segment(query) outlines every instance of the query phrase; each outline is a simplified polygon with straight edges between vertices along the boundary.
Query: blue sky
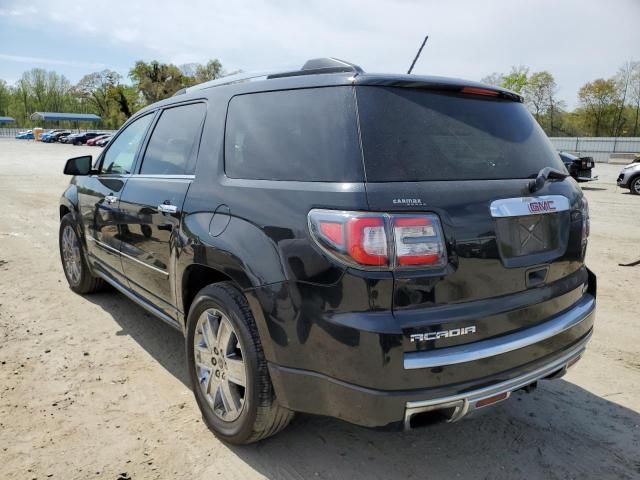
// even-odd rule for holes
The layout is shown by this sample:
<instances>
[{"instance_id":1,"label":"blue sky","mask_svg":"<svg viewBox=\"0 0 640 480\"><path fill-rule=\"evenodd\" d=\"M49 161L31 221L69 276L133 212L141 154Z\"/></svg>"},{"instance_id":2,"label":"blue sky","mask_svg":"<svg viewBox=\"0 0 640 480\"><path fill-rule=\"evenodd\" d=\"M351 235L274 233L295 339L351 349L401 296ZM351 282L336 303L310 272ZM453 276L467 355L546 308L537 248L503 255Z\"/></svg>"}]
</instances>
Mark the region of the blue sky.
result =
<instances>
[{"instance_id":1,"label":"blue sky","mask_svg":"<svg viewBox=\"0 0 640 480\"><path fill-rule=\"evenodd\" d=\"M493 72L507 72L511 65L527 65L533 70L550 70L559 85L559 96L571 107L575 106L577 91L585 81L612 76L625 60L640 60L640 0L447 0L307 0L303 2L292 0L187 0L183 2L154 0L112 0L102 6L80 0L0 0L0 77L13 84L26 69L40 67L58 71L75 83L86 73L109 67L126 76L129 68L138 59L184 63L219 58L228 70L242 69L247 71L300 66L306 59L321 56L334 56L358 63L367 71L405 72L424 35L428 32L430 40L413 73L478 79Z\"/></svg>"}]
</instances>

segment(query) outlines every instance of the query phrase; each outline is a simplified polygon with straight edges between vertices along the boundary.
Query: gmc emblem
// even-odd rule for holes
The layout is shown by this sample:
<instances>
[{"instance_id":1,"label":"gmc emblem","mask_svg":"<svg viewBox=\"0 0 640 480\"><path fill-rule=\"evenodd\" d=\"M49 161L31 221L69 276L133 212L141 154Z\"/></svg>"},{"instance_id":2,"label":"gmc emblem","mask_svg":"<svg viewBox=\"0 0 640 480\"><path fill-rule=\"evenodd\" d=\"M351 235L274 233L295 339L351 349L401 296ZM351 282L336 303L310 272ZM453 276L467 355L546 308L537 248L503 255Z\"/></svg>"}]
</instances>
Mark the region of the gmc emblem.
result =
<instances>
[{"instance_id":1,"label":"gmc emblem","mask_svg":"<svg viewBox=\"0 0 640 480\"><path fill-rule=\"evenodd\" d=\"M528 203L528 208L531 213L542 213L554 211L556 210L553 200L546 200L544 201L536 201Z\"/></svg>"}]
</instances>

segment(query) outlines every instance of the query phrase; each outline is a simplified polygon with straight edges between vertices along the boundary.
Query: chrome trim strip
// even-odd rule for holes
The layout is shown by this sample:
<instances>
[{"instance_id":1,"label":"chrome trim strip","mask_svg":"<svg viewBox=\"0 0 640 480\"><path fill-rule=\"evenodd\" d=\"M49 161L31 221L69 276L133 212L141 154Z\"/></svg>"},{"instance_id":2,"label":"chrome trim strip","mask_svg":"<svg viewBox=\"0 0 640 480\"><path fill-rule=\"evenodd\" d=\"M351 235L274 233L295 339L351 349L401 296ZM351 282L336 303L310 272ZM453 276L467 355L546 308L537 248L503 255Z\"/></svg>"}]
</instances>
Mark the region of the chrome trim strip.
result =
<instances>
[{"instance_id":1,"label":"chrome trim strip","mask_svg":"<svg viewBox=\"0 0 640 480\"><path fill-rule=\"evenodd\" d=\"M506 353L532 345L557 335L575 326L592 315L595 309L595 298L589 294L585 295L568 310L545 322L515 333L462 345L426 351L404 353L404 369L410 369L431 368L441 366L450 365L474 361Z\"/></svg>"},{"instance_id":2,"label":"chrome trim strip","mask_svg":"<svg viewBox=\"0 0 640 480\"><path fill-rule=\"evenodd\" d=\"M157 268L135 258L102 242L101 242L90 236L87 237L87 238L100 246L118 254L139 264L155 271L164 275L168 277L169 273L163 270Z\"/></svg>"},{"instance_id":3,"label":"chrome trim strip","mask_svg":"<svg viewBox=\"0 0 640 480\"><path fill-rule=\"evenodd\" d=\"M572 363L582 355L594 331L590 330L580 341L567 352L560 357L533 371L518 377L496 384L461 394L440 398L410 402L406 402L405 417L405 429L410 428L410 421L412 416L418 413L446 408L455 408L448 422L457 421L468 413L474 403L480 400L502 394L507 393L506 399L515 391L527 386L560 370L568 368Z\"/></svg>"},{"instance_id":4,"label":"chrome trim strip","mask_svg":"<svg viewBox=\"0 0 640 480\"><path fill-rule=\"evenodd\" d=\"M91 236L87 236L86 238L91 241L102 247L115 253L120 254L119 250L114 248L107 244L97 240L95 238Z\"/></svg>"},{"instance_id":5,"label":"chrome trim strip","mask_svg":"<svg viewBox=\"0 0 640 480\"><path fill-rule=\"evenodd\" d=\"M553 213L569 210L570 206L568 198L561 195L547 195L545 196L523 197L500 199L493 201L490 205L491 216L495 218L522 216ZM539 202L549 206L549 209L539 208L535 208Z\"/></svg>"},{"instance_id":6,"label":"chrome trim strip","mask_svg":"<svg viewBox=\"0 0 640 480\"><path fill-rule=\"evenodd\" d=\"M96 269L95 274L97 275L135 303L164 322L180 331L182 331L180 324L169 316L152 305L143 300L120 284L103 273Z\"/></svg>"}]
</instances>

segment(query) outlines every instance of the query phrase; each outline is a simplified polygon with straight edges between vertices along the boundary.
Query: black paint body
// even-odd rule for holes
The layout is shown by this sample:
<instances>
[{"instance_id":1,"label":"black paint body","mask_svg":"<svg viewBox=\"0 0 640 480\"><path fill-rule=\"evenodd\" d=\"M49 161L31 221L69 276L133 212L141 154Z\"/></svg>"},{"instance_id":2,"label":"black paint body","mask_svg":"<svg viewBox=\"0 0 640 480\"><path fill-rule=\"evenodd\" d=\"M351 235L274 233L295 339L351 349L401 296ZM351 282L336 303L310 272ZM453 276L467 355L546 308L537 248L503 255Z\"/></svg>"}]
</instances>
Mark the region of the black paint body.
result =
<instances>
[{"instance_id":1,"label":"black paint body","mask_svg":"<svg viewBox=\"0 0 640 480\"><path fill-rule=\"evenodd\" d=\"M549 269L542 285L527 286L527 272L538 263L507 267L501 257L489 205L495 199L529 196L528 179L381 183L337 183L231 179L224 172L225 120L230 99L235 95L264 91L317 87L375 85L446 90L475 84L430 77L334 74L299 76L221 86L187 93L147 107L141 114L186 102L206 102L207 111L199 146L195 176L139 176L139 157L132 174L75 176L61 201L61 214L72 212L80 225L89 264L165 315L165 319L184 331L195 275L234 282L247 296L258 327L278 399L285 406L295 410L335 416L365 426L383 426L402 420L406 401L446 396L523 374L565 351L591 331L590 321L550 339L519 350L480 361L429 369L406 370L403 366L403 354L416 350L437 349L507 334L540 323L571 307L584 295L595 295L595 277L585 268L580 207L582 193L573 180L549 181L536 195L564 195L572 206L567 218L568 247L562 254L543 262ZM306 215L313 208L390 212L433 212L440 216L447 244L448 265L437 271L368 271L349 268L326 256L310 238ZM412 333L446 330L476 324L477 335L438 339L428 344L409 341ZM167 200L179 207L176 214L160 213L156 207ZM395 198L422 198L422 206L393 204ZM108 194L119 197L117 204L107 205L104 199Z\"/></svg>"}]
</instances>

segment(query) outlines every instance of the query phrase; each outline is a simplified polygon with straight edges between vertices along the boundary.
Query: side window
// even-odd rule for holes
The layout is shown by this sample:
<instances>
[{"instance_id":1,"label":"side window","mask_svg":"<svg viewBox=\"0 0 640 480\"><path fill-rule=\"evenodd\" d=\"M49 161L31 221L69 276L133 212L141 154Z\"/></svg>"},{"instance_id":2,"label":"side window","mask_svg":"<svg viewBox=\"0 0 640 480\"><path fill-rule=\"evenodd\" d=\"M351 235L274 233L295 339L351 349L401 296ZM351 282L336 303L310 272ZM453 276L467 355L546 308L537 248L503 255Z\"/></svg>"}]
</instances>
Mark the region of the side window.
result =
<instances>
[{"instance_id":1,"label":"side window","mask_svg":"<svg viewBox=\"0 0 640 480\"><path fill-rule=\"evenodd\" d=\"M195 152L200 135L201 127L206 111L206 105L202 103L196 103L166 109L162 113L154 129L148 144L142 163L140 174L175 175L192 174L195 169L195 162L191 161Z\"/></svg>"},{"instance_id":2,"label":"side window","mask_svg":"<svg viewBox=\"0 0 640 480\"><path fill-rule=\"evenodd\" d=\"M127 174L131 173L136 153L144 137L144 135L153 117L153 114L147 114L130 124L122 131L104 154L100 172L102 174L107 174L111 173L118 174Z\"/></svg>"},{"instance_id":3,"label":"side window","mask_svg":"<svg viewBox=\"0 0 640 480\"><path fill-rule=\"evenodd\" d=\"M278 180L348 182L363 181L362 162L358 137L353 87L333 87L267 92L239 95L231 99L228 109L225 137L225 173L232 178Z\"/></svg>"}]
</instances>

